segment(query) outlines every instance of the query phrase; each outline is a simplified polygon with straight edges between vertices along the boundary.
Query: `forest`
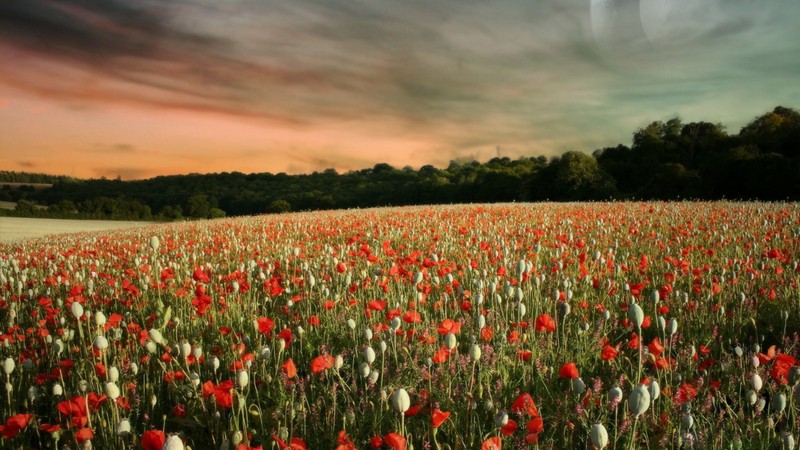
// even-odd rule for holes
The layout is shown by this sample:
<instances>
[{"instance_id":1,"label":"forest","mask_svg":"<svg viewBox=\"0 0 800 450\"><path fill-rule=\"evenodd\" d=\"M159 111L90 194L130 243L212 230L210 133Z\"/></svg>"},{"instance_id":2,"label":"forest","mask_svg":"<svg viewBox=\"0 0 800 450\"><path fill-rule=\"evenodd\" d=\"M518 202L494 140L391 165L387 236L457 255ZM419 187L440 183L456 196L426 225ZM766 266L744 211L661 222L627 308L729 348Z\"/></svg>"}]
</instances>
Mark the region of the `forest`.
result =
<instances>
[{"instance_id":1,"label":"forest","mask_svg":"<svg viewBox=\"0 0 800 450\"><path fill-rule=\"evenodd\" d=\"M568 151L557 157L494 158L486 162L452 162L445 169L427 165L418 169L380 164L365 169L339 173L333 169L301 175L233 172L163 176L142 180L77 179L68 177L0 171L0 201L17 202L16 209L0 212L4 215L142 220L176 220L184 218L209 218L295 211L429 204L556 201L727 199L777 201L800 200L800 113L793 108L778 107L755 118L735 134L728 133L722 124L707 122L684 123L678 118L653 123L634 131L631 144L599 149L590 154L579 151ZM18 183L49 183L52 187L35 189Z\"/></svg>"}]
</instances>

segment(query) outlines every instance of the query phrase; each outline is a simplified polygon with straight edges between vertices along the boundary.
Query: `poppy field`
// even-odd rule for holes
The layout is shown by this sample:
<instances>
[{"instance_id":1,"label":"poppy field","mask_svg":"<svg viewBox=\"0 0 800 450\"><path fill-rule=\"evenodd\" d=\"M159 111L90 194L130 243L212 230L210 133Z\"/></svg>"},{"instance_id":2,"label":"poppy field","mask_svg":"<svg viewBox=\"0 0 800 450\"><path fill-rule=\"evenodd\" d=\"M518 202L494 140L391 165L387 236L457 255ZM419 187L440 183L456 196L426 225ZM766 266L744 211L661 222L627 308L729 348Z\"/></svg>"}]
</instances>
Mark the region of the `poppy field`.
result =
<instances>
[{"instance_id":1,"label":"poppy field","mask_svg":"<svg viewBox=\"0 0 800 450\"><path fill-rule=\"evenodd\" d=\"M800 435L800 285L800 207L792 203L697 203L688 202L471 205L374 209L274 215L170 224L101 233L86 233L0 243L0 442L1 448L237 449L582 449L603 448L792 449Z\"/></svg>"}]
</instances>

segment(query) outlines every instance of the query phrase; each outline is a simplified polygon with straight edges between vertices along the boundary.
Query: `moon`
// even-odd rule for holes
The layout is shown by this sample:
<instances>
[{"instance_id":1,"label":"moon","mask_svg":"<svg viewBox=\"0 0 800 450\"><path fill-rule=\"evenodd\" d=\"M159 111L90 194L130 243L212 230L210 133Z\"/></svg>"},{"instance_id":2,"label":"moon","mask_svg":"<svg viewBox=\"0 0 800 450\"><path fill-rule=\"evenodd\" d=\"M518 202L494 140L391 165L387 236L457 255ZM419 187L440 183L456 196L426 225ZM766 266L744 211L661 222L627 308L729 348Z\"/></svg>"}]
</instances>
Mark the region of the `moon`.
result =
<instances>
[{"instance_id":1,"label":"moon","mask_svg":"<svg viewBox=\"0 0 800 450\"><path fill-rule=\"evenodd\" d=\"M595 40L599 47L605 50L622 50L638 48L647 38L642 27L639 8L639 0L590 0L590 15L592 28Z\"/></svg>"},{"instance_id":2,"label":"moon","mask_svg":"<svg viewBox=\"0 0 800 450\"><path fill-rule=\"evenodd\" d=\"M719 22L722 16L719 0L640 0L640 16L641 24L645 34L650 42L655 45L661 46L679 43L695 39L712 30Z\"/></svg>"}]
</instances>

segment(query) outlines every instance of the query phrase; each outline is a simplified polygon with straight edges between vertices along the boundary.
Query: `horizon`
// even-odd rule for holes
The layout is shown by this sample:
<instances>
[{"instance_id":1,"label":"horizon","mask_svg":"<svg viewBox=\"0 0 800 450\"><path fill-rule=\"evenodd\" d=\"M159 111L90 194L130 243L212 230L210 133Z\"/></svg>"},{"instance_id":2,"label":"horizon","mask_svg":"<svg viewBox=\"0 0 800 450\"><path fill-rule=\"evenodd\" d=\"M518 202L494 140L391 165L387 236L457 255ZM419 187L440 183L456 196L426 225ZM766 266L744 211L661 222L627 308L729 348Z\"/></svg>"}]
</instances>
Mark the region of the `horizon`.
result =
<instances>
[{"instance_id":1,"label":"horizon","mask_svg":"<svg viewBox=\"0 0 800 450\"><path fill-rule=\"evenodd\" d=\"M678 117L684 122L707 121L723 124L732 135L757 116L779 105L795 108L800 104L800 61L786 56L800 54L800 31L792 22L800 13L798 1L774 0L761 5L745 0L691 2L687 0L552 0L536 3L471 4L445 1L397 4L386 2L229 2L221 5L203 0L187 0L171 3L97 1L17 2L0 4L0 57L16 63L0 74L0 165L6 170L62 175L83 179L116 178L131 181L163 176L233 172L307 174L331 168L342 174L384 163L396 168L445 167L451 162L487 161L495 157L555 157L573 149L588 154L605 146L629 145L633 131L652 122Z\"/></svg>"}]
</instances>

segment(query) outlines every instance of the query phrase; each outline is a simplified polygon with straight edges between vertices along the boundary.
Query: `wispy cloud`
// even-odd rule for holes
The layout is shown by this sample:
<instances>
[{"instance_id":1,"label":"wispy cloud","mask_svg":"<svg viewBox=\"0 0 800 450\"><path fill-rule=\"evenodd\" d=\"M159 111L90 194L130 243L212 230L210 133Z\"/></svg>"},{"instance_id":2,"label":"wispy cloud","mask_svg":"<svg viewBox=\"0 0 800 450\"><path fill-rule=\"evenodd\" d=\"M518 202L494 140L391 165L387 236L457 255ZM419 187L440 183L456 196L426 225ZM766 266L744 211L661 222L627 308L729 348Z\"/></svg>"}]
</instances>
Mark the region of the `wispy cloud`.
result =
<instances>
[{"instance_id":1,"label":"wispy cloud","mask_svg":"<svg viewBox=\"0 0 800 450\"><path fill-rule=\"evenodd\" d=\"M105 0L24 1L0 2L0 58L16 61L0 73L0 83L65 104L75 109L117 104L203 113L315 133L324 127L370 137L361 142L420 140L402 156L417 165L485 155L492 156L497 145L515 154L555 154L567 149L585 150L627 141L633 127L669 115L689 115L693 119L742 121L774 104L800 105L796 74L800 72L800 33L790 19L800 14L800 3L793 1L710 0L692 8L693 17L676 16L680 11L656 0L589 2L582 0L511 1L507 2L330 0L325 1L189 0L172 2ZM292 169L371 165L388 156L365 148L347 150L348 142L331 142L316 149L300 144L282 152L281 167ZM615 15L601 16L592 3L612 5ZM757 86L769 82L769 93Z\"/></svg>"}]
</instances>

